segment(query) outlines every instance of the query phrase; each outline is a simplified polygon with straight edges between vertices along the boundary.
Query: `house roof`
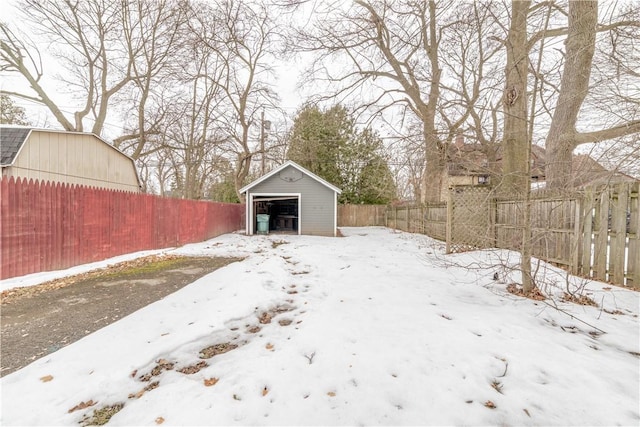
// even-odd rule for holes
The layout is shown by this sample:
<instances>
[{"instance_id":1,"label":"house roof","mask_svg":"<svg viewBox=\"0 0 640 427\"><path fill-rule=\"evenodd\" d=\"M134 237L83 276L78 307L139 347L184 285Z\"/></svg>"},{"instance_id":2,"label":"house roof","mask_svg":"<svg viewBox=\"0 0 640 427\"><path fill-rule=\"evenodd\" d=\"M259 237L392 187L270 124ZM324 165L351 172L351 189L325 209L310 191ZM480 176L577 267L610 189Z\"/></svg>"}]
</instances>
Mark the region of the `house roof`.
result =
<instances>
[{"instance_id":1,"label":"house roof","mask_svg":"<svg viewBox=\"0 0 640 427\"><path fill-rule=\"evenodd\" d=\"M597 184L610 184L622 182L639 181L635 178L616 170L608 170L597 161L587 154L578 154L573 156L572 161L573 178L575 186L581 186Z\"/></svg>"},{"instance_id":2,"label":"house roof","mask_svg":"<svg viewBox=\"0 0 640 427\"><path fill-rule=\"evenodd\" d=\"M337 193L340 194L342 191L338 188L325 180L314 174L305 168L290 160L273 170L254 181L246 186L240 189L241 194L246 192L255 186L263 182L290 166L296 169L332 190Z\"/></svg>"},{"instance_id":3,"label":"house roof","mask_svg":"<svg viewBox=\"0 0 640 427\"><path fill-rule=\"evenodd\" d=\"M2 126L0 129L0 166L8 166L12 164L20 149L33 128L17 127L8 127Z\"/></svg>"},{"instance_id":4,"label":"house roof","mask_svg":"<svg viewBox=\"0 0 640 427\"><path fill-rule=\"evenodd\" d=\"M447 171L449 175L464 175L469 176L485 174L492 172L501 173L503 158L503 147L498 144L492 147L484 147L478 143L465 143L461 141L454 144L449 145L447 153ZM635 178L616 171L610 171L590 156L586 154L573 154L572 159L572 186L578 187L590 184L620 182L635 180ZM531 176L544 182L546 165L546 151L544 147L533 144L531 148ZM495 165L488 161L487 150L495 150Z\"/></svg>"}]
</instances>

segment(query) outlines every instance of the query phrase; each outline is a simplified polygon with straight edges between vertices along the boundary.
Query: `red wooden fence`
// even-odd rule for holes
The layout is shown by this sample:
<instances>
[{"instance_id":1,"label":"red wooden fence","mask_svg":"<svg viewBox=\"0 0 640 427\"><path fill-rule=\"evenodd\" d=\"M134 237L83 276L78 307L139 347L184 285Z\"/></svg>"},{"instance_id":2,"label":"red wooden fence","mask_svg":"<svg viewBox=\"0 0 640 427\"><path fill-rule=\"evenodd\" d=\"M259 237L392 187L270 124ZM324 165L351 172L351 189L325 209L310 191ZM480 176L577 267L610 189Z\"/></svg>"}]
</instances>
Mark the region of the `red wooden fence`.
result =
<instances>
[{"instance_id":1,"label":"red wooden fence","mask_svg":"<svg viewBox=\"0 0 640 427\"><path fill-rule=\"evenodd\" d=\"M56 183L8 179L4 177L0 182L0 279L8 278L42 271L55 270L142 250L166 248L204 240L244 228L244 205L164 198L150 195Z\"/></svg>"}]
</instances>

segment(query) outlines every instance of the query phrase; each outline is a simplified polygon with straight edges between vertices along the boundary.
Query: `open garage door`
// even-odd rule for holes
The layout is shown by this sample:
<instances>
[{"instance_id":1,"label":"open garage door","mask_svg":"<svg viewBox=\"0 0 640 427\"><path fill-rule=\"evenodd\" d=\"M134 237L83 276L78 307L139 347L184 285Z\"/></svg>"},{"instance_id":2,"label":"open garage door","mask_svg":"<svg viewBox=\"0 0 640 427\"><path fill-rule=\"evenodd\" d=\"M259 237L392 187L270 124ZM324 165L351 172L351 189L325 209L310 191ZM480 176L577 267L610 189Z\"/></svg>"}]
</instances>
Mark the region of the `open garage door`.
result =
<instances>
[{"instance_id":1,"label":"open garage door","mask_svg":"<svg viewBox=\"0 0 640 427\"><path fill-rule=\"evenodd\" d=\"M251 234L281 233L284 234L300 234L300 194L286 195L262 195L254 194L251 198ZM258 224L259 220L263 224ZM268 214L268 218L264 216ZM267 223L265 225L265 218Z\"/></svg>"}]
</instances>

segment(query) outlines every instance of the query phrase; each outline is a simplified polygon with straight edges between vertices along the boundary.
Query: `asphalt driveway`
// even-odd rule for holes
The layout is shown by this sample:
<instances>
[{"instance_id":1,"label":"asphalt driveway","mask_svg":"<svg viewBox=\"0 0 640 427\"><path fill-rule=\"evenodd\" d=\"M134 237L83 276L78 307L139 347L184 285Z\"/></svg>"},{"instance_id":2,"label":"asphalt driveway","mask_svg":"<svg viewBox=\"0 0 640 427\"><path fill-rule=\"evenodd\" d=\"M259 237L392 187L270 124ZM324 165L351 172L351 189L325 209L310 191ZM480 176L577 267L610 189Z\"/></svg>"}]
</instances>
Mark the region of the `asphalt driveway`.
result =
<instances>
[{"instance_id":1,"label":"asphalt driveway","mask_svg":"<svg viewBox=\"0 0 640 427\"><path fill-rule=\"evenodd\" d=\"M1 302L1 339L0 354L1 358L0 377L26 366L33 361L57 350L125 316L178 290L205 275L238 259L227 258L162 256L152 256L114 265L105 269L26 288L20 288L3 292Z\"/></svg>"}]
</instances>

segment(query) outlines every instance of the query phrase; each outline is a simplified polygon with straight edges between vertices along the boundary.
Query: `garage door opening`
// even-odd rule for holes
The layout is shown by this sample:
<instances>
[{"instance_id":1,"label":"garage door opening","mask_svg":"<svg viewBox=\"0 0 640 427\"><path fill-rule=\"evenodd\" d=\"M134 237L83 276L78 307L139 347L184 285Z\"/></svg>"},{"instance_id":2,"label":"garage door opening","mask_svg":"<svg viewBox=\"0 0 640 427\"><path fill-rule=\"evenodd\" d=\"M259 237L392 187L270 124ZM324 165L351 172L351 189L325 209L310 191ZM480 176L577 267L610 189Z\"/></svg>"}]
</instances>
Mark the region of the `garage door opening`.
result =
<instances>
[{"instance_id":1,"label":"garage door opening","mask_svg":"<svg viewBox=\"0 0 640 427\"><path fill-rule=\"evenodd\" d=\"M271 196L253 196L253 212L252 214L253 228L255 234L277 233L284 234L299 234L299 195L294 196L281 196L275 197ZM259 218L263 224L258 225ZM268 215L268 218L263 215Z\"/></svg>"}]
</instances>

